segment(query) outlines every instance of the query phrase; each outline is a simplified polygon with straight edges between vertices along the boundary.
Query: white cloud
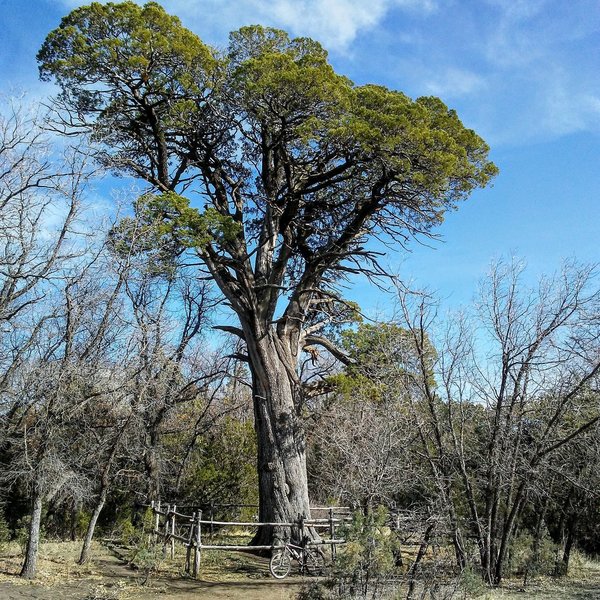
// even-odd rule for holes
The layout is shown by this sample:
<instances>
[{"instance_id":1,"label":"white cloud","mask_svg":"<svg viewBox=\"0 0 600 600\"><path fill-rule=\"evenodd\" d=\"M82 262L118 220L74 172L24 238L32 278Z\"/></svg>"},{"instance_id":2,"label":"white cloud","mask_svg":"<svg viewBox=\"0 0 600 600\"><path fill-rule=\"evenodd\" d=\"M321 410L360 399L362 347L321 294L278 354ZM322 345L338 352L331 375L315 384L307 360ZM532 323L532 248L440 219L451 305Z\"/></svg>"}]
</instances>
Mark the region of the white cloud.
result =
<instances>
[{"instance_id":1,"label":"white cloud","mask_svg":"<svg viewBox=\"0 0 600 600\"><path fill-rule=\"evenodd\" d=\"M589 130L594 131L600 131L600 97L583 92L574 93L572 88L568 86L563 82L559 82L547 90L546 98L544 103L542 117L539 124L545 131L557 136Z\"/></svg>"},{"instance_id":2,"label":"white cloud","mask_svg":"<svg viewBox=\"0 0 600 600\"><path fill-rule=\"evenodd\" d=\"M436 6L431 0L371 0L367 3L363 0L275 0L263 16L296 33L304 33L321 41L328 48L343 50L353 41L360 32L370 30L381 22L390 9L396 7L413 11L431 12ZM254 2L255 7L264 6L264 2Z\"/></svg>"},{"instance_id":3,"label":"white cloud","mask_svg":"<svg viewBox=\"0 0 600 600\"><path fill-rule=\"evenodd\" d=\"M454 98L468 95L478 91L485 87L486 83L483 77L473 72L455 67L450 67L438 73L429 80L425 82L424 86L428 93L446 98Z\"/></svg>"},{"instance_id":4,"label":"white cloud","mask_svg":"<svg viewBox=\"0 0 600 600\"><path fill-rule=\"evenodd\" d=\"M320 40L327 46L337 48L345 48L356 36L358 31L362 29L369 29L376 25L386 12L388 3L383 0L373 0L367 4L359 0L325 0L319 3L312 0L297 1L285 0L275 0L270 10L273 21L281 24L284 28L299 32L303 31L307 34Z\"/></svg>"},{"instance_id":5,"label":"white cloud","mask_svg":"<svg viewBox=\"0 0 600 600\"><path fill-rule=\"evenodd\" d=\"M227 32L243 25L260 23L285 29L294 35L305 35L317 39L328 49L344 52L356 37L362 32L371 30L377 26L393 8L426 14L433 12L437 7L437 0L344 0L273 0L269 3L262 0L238 0L227 2L223 0L163 0L161 3L168 12L180 16L187 26L197 32L206 31L209 24L217 29L224 43ZM69 9L88 3L83 0L56 0ZM143 4L143 0L136 0L138 4Z\"/></svg>"},{"instance_id":6,"label":"white cloud","mask_svg":"<svg viewBox=\"0 0 600 600\"><path fill-rule=\"evenodd\" d=\"M528 19L540 13L548 3L548 0L487 0L490 5L498 7L508 19L516 21Z\"/></svg>"}]
</instances>

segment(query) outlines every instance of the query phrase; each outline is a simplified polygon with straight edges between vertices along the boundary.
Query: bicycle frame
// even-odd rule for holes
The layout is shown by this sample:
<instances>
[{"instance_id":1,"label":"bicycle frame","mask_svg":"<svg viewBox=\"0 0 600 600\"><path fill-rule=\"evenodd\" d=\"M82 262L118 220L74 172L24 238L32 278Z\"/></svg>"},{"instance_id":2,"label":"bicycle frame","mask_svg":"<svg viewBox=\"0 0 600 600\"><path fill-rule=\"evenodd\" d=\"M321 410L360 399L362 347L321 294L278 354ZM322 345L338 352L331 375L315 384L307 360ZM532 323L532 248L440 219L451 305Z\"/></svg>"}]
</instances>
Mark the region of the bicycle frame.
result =
<instances>
[{"instance_id":1,"label":"bicycle frame","mask_svg":"<svg viewBox=\"0 0 600 600\"><path fill-rule=\"evenodd\" d=\"M292 559L299 563L301 575L319 575L323 568L323 557L321 552L313 548L300 546L289 542L282 546L274 548L272 556L269 565L269 570L272 576L278 579L286 577L290 573Z\"/></svg>"}]
</instances>

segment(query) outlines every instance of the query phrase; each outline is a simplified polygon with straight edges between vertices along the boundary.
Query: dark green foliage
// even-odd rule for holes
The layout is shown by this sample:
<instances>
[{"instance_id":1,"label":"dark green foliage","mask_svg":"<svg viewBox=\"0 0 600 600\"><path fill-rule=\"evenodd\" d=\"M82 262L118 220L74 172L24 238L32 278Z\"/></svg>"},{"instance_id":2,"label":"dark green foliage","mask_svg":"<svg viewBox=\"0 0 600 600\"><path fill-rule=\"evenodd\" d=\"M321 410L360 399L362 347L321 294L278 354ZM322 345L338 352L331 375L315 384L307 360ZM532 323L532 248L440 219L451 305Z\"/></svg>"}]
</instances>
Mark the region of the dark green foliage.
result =
<instances>
[{"instance_id":1,"label":"dark green foliage","mask_svg":"<svg viewBox=\"0 0 600 600\"><path fill-rule=\"evenodd\" d=\"M345 329L341 335L341 343L351 362L340 375L330 378L337 391L348 398L359 394L363 397L379 401L397 399L400 391L410 389L412 382L418 379L421 359L425 362L425 368L432 372L436 352L428 341L425 342L428 349L426 356L420 356L410 332L394 323L388 323L370 324L362 323L355 329Z\"/></svg>"},{"instance_id":2,"label":"dark green foliage","mask_svg":"<svg viewBox=\"0 0 600 600\"><path fill-rule=\"evenodd\" d=\"M400 541L387 525L388 513L384 507L380 507L366 514L362 512L355 512L351 523L341 530L343 538L348 542L339 554L334 567L334 580L338 598L377 598L386 590L386 585L394 574L399 574L396 561L400 548Z\"/></svg>"},{"instance_id":3,"label":"dark green foliage","mask_svg":"<svg viewBox=\"0 0 600 600\"><path fill-rule=\"evenodd\" d=\"M204 104L204 96L209 94L218 62L210 49L193 34L182 26L178 18L167 15L158 4L151 2L141 7L132 2L102 4L96 3L76 9L63 19L59 28L50 33L38 54L41 79L55 78L62 89L61 102L73 108L81 115L92 116L96 123L91 134L112 149L104 157L106 162L117 169L144 169L145 176L158 183L170 167L168 154L177 144L181 125L197 117Z\"/></svg>"},{"instance_id":4,"label":"dark green foliage","mask_svg":"<svg viewBox=\"0 0 600 600\"><path fill-rule=\"evenodd\" d=\"M557 546L550 538L546 530L541 536L539 540L536 541L533 535L525 532L521 533L513 540L506 569L507 574L515 574L523 576L524 574L531 579L541 575L551 575L555 565L555 560L557 552Z\"/></svg>"},{"instance_id":5,"label":"dark green foliage","mask_svg":"<svg viewBox=\"0 0 600 600\"><path fill-rule=\"evenodd\" d=\"M238 234L239 226L231 218L222 216L214 208L208 208L201 214L195 209L190 207L187 199L173 192L166 192L160 195L144 194L134 204L134 216L123 218L109 233L109 240L113 251L122 257L131 254L144 254L148 260L147 267L152 274L165 276L169 279L175 275L179 258L188 248L202 248L215 239L231 240Z\"/></svg>"},{"instance_id":6,"label":"dark green foliage","mask_svg":"<svg viewBox=\"0 0 600 600\"><path fill-rule=\"evenodd\" d=\"M258 487L255 464L256 448L256 437L251 421L243 422L231 417L225 417L221 422L216 424L206 436L199 440L188 463L179 494L186 501L206 507L212 504L256 504L258 500ZM228 510L219 509L221 516L239 516L239 511L234 508ZM253 508L249 512L253 516L257 510Z\"/></svg>"},{"instance_id":7,"label":"dark green foliage","mask_svg":"<svg viewBox=\"0 0 600 600\"><path fill-rule=\"evenodd\" d=\"M316 582L312 581L303 585L301 589L295 598L295 600L328 600L334 596L321 582Z\"/></svg>"}]
</instances>

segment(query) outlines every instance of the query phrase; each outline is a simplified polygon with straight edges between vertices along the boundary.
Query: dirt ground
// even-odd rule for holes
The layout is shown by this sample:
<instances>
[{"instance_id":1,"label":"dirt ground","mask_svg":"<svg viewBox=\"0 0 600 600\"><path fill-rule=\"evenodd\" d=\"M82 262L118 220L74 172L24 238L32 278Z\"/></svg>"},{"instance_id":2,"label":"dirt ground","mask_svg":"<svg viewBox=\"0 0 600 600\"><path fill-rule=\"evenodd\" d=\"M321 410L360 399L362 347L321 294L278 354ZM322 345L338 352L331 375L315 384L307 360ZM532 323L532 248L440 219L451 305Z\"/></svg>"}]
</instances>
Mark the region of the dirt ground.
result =
<instances>
[{"instance_id":1,"label":"dirt ground","mask_svg":"<svg viewBox=\"0 0 600 600\"><path fill-rule=\"evenodd\" d=\"M162 565L160 575L156 575L144 586L142 573L131 568L104 546L96 545L93 564L82 567L75 564L80 543L47 543L42 545L37 578L34 582L23 581L18 576L21 559L18 548L12 548L10 552L0 557L0 600L222 600L293 600L305 582L298 576L279 581L269 577L266 559L245 555L235 556L213 555L203 564L201 580L194 580L180 573L181 557L177 557L176 561ZM579 567L575 575L566 580L540 580L531 584L526 591L520 590L518 583L508 583L503 589L491 591L480 596L481 600L600 600L600 564L589 562ZM227 559L235 570L234 574L222 565Z\"/></svg>"},{"instance_id":2,"label":"dirt ground","mask_svg":"<svg viewBox=\"0 0 600 600\"><path fill-rule=\"evenodd\" d=\"M38 578L31 582L22 580L17 576L21 557L14 551L7 556L0 557L0 600L204 600L221 599L244 600L292 600L300 589L304 581L299 577L278 581L269 577L267 561L259 558L245 559L244 573L223 580L222 575L217 578L219 560L215 558L203 569L201 578L196 580L180 575L166 564L165 573L151 578L149 583L143 584L144 577L137 571L129 567L113 553L103 546L96 545L93 564L82 567L76 565L76 554L81 545L68 543L54 544L50 543L42 545L38 569Z\"/></svg>"}]
</instances>

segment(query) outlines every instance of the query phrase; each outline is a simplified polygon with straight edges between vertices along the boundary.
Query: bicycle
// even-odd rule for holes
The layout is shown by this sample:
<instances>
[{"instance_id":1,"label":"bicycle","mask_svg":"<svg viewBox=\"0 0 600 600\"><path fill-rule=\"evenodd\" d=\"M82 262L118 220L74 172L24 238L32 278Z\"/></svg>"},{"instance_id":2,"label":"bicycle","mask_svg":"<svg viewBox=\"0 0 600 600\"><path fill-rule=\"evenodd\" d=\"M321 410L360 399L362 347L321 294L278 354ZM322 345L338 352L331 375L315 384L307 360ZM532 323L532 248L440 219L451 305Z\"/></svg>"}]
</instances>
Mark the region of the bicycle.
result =
<instances>
[{"instance_id":1,"label":"bicycle","mask_svg":"<svg viewBox=\"0 0 600 600\"><path fill-rule=\"evenodd\" d=\"M269 564L269 571L274 578L281 579L285 578L290 572L292 560L298 562L300 569L302 575L306 574L316 576L322 574L325 564L323 553L320 549L296 545L289 542L282 546L274 548Z\"/></svg>"}]
</instances>

